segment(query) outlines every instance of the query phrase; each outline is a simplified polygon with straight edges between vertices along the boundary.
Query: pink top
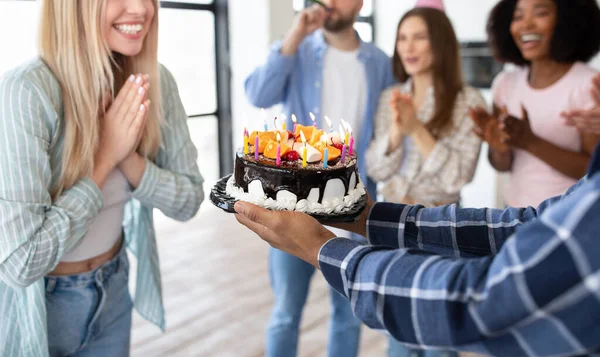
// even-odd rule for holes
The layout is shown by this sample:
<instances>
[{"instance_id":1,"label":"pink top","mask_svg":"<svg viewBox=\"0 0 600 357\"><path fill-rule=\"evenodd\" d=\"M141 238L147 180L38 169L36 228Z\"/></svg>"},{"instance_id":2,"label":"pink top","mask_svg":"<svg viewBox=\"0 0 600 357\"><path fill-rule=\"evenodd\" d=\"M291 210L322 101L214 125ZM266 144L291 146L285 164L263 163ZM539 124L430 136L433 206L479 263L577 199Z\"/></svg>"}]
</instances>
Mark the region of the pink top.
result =
<instances>
[{"instance_id":1,"label":"pink top","mask_svg":"<svg viewBox=\"0 0 600 357\"><path fill-rule=\"evenodd\" d=\"M507 106L510 115L521 118L521 102L528 112L532 130L536 135L564 149L575 152L579 152L583 149L579 132L575 129L564 125L560 113L572 109L590 109L595 105L590 93L592 77L596 74L595 70L582 63L576 63L561 79L551 86L543 89L535 89L529 86L527 79L529 69L523 68L510 72L505 71L499 74L494 81L492 89L495 104L500 108ZM538 158L522 150L514 149L514 159L509 180L504 192L505 204L515 207L537 206L545 199L562 194L577 181L559 172Z\"/></svg>"}]
</instances>

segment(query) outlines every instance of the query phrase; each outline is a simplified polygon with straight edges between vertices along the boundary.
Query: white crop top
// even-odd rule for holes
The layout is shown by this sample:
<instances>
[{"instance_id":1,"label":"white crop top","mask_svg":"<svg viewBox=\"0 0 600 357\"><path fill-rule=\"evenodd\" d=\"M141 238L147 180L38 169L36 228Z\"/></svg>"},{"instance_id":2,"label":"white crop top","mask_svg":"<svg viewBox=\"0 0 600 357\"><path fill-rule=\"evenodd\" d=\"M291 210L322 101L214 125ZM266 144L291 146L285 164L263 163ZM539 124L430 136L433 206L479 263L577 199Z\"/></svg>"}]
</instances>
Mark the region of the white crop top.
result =
<instances>
[{"instance_id":1,"label":"white crop top","mask_svg":"<svg viewBox=\"0 0 600 357\"><path fill-rule=\"evenodd\" d=\"M102 194L104 199L104 205L98 216L92 222L87 233L73 250L64 254L60 261L64 262L74 262L86 260L102 254L110 250L115 244L121 236L125 204L131 199L131 188L126 178L119 169L115 169L108 177L102 190Z\"/></svg>"}]
</instances>

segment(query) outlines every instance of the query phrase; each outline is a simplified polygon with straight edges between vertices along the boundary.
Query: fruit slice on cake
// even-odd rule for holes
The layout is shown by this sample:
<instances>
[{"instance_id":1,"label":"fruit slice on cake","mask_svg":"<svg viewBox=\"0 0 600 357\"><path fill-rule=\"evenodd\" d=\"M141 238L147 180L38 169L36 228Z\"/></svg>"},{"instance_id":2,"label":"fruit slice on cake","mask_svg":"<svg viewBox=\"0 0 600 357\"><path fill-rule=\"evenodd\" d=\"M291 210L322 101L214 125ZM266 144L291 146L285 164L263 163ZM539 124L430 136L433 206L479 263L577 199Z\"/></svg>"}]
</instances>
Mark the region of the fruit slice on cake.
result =
<instances>
[{"instance_id":1,"label":"fruit slice on cake","mask_svg":"<svg viewBox=\"0 0 600 357\"><path fill-rule=\"evenodd\" d=\"M320 162L322 159L322 153L311 145L307 144L306 146L307 150L307 162L310 163ZM294 151L298 153L301 160L303 157L304 143L294 142L293 139L289 139L288 144Z\"/></svg>"},{"instance_id":2,"label":"fruit slice on cake","mask_svg":"<svg viewBox=\"0 0 600 357\"><path fill-rule=\"evenodd\" d=\"M335 147L333 146L327 146L328 150L328 162L334 161L336 159L341 156L341 151ZM324 155L325 145L322 141L318 141L314 146L322 155Z\"/></svg>"},{"instance_id":3,"label":"fruit slice on cake","mask_svg":"<svg viewBox=\"0 0 600 357\"><path fill-rule=\"evenodd\" d=\"M278 145L277 141L272 140L267 143L265 148L263 154L266 157L275 160L277 157L277 149ZM287 144L282 143L281 147L280 155L282 158L292 149L286 145Z\"/></svg>"},{"instance_id":4,"label":"fruit slice on cake","mask_svg":"<svg viewBox=\"0 0 600 357\"><path fill-rule=\"evenodd\" d=\"M266 148L270 141L276 141L277 131L261 131L263 132L254 131L249 135L248 139L248 143L250 146L254 146L256 137L258 134L259 142L259 154L263 154ZM289 131L279 131L283 143L287 142L289 135Z\"/></svg>"}]
</instances>

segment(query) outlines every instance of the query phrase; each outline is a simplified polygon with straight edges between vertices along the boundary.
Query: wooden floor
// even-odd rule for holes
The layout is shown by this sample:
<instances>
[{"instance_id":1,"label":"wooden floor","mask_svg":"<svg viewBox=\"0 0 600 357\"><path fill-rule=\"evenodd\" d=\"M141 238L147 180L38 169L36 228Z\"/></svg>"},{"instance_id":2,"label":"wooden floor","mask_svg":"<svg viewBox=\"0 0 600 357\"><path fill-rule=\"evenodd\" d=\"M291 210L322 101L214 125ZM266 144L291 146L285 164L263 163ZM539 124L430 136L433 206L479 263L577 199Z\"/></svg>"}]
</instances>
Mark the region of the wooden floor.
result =
<instances>
[{"instance_id":1,"label":"wooden floor","mask_svg":"<svg viewBox=\"0 0 600 357\"><path fill-rule=\"evenodd\" d=\"M164 299L167 316L167 331L163 334L155 327L134 314L132 341L132 357L199 356L238 357L258 357L264 355L264 335L273 301L267 273L267 245L255 235L237 224L233 216L222 212L206 201L196 218L184 224L173 222L156 213L158 243L163 281ZM303 317L299 356L325 356L329 318L329 291L321 274L315 274L312 284L308 303ZM365 328L362 335L360 357L386 356L387 341L382 334Z\"/></svg>"}]
</instances>

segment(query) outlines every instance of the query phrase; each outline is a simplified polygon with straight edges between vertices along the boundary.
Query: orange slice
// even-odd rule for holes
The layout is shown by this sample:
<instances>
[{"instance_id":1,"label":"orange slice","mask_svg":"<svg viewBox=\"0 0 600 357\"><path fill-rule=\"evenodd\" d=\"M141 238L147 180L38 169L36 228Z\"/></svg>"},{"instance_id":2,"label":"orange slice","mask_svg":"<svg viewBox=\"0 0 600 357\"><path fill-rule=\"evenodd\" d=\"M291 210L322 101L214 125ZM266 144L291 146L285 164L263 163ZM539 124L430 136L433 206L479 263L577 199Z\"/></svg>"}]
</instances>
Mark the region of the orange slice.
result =
<instances>
[{"instance_id":1,"label":"orange slice","mask_svg":"<svg viewBox=\"0 0 600 357\"><path fill-rule=\"evenodd\" d=\"M336 159L341 156L341 151L336 148L333 146L327 146L328 150L328 162L334 161ZM313 145L323 156L324 154L325 144L321 141L320 141Z\"/></svg>"},{"instance_id":2,"label":"orange slice","mask_svg":"<svg viewBox=\"0 0 600 357\"><path fill-rule=\"evenodd\" d=\"M312 136L315 129L313 126L307 126L299 125L300 124L296 125L296 132L293 134L297 137L296 140L298 142L302 142L300 132L301 130L304 134L307 140L309 140Z\"/></svg>"},{"instance_id":3,"label":"orange slice","mask_svg":"<svg viewBox=\"0 0 600 357\"><path fill-rule=\"evenodd\" d=\"M328 146L328 162L335 160L339 157L341 156L341 151L333 146Z\"/></svg>"},{"instance_id":4,"label":"orange slice","mask_svg":"<svg viewBox=\"0 0 600 357\"><path fill-rule=\"evenodd\" d=\"M278 144L276 141L272 140L267 143L263 153L264 156L271 159L275 160L277 157L277 148ZM286 145L282 142L281 147L280 156L282 157L286 155L291 149Z\"/></svg>"},{"instance_id":5,"label":"orange slice","mask_svg":"<svg viewBox=\"0 0 600 357\"><path fill-rule=\"evenodd\" d=\"M309 144L313 145L313 147L316 143L321 142L321 136L325 134L323 130L314 130L310 139L309 140Z\"/></svg>"}]
</instances>

